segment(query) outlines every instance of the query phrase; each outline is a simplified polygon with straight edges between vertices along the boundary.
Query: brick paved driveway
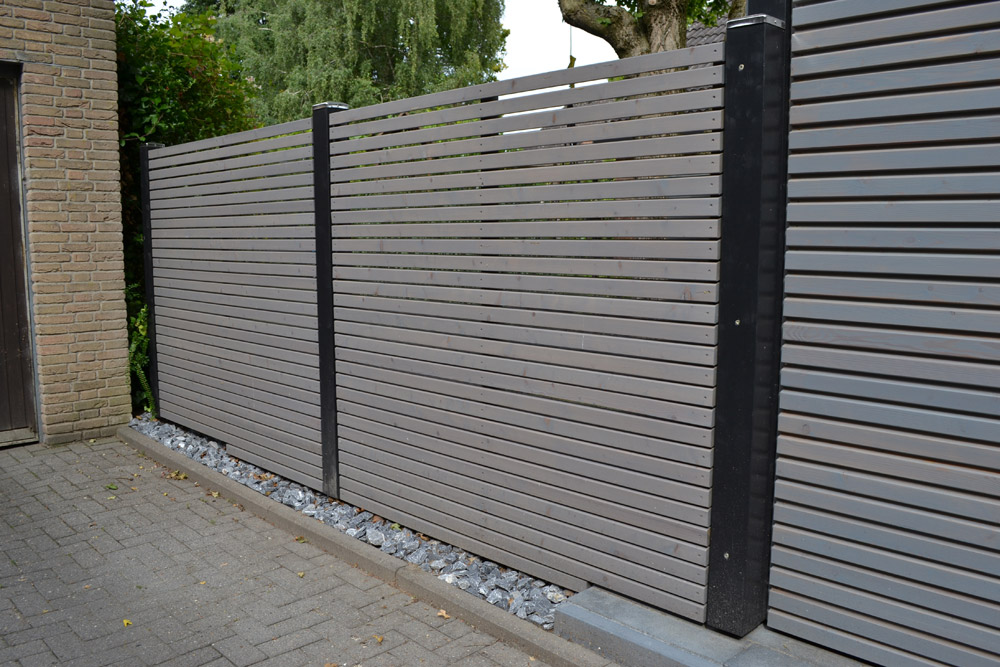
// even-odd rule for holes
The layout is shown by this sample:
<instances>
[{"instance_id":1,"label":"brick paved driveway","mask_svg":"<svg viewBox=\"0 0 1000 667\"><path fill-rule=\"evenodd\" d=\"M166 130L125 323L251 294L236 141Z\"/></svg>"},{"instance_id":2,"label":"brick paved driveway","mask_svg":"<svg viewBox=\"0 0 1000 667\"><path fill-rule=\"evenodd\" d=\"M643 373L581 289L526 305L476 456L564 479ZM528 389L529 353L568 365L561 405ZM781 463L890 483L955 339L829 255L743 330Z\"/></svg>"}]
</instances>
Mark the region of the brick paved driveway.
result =
<instances>
[{"instance_id":1,"label":"brick paved driveway","mask_svg":"<svg viewBox=\"0 0 1000 667\"><path fill-rule=\"evenodd\" d=\"M168 479L167 472L116 440L51 448L38 445L0 450L0 664L143 665L330 665L525 665L540 667L543 663L456 620L443 618L431 607L289 535L186 480Z\"/></svg>"}]
</instances>

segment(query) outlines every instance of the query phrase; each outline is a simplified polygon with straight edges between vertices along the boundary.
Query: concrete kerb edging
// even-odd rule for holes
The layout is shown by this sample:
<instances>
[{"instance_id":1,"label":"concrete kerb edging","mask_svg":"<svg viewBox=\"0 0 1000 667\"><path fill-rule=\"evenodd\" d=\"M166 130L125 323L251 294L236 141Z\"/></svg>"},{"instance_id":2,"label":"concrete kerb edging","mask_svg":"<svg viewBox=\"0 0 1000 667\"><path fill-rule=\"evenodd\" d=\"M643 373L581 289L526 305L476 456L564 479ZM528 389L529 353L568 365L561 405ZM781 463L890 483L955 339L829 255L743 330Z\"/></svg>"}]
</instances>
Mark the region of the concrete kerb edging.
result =
<instances>
[{"instance_id":1,"label":"concrete kerb edging","mask_svg":"<svg viewBox=\"0 0 1000 667\"><path fill-rule=\"evenodd\" d=\"M122 426L116 432L120 440L161 465L186 473L190 480L209 490L218 491L221 496L295 536L303 536L316 546L350 564L393 585L417 599L446 610L451 615L553 666L566 667L603 667L612 663L607 658L522 620L437 578L433 575L346 535L282 504L274 501L198 463L127 426Z\"/></svg>"}]
</instances>

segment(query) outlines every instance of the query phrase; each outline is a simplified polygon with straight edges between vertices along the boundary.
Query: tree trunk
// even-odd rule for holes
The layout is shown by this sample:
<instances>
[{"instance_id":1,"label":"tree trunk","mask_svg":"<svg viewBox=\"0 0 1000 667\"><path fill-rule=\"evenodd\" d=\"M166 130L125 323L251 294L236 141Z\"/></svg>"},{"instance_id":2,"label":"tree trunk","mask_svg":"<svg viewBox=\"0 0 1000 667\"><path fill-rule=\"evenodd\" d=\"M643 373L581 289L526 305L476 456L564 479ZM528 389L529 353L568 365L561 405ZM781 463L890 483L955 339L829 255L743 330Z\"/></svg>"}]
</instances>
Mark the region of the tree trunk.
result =
<instances>
[{"instance_id":1,"label":"tree trunk","mask_svg":"<svg viewBox=\"0 0 1000 667\"><path fill-rule=\"evenodd\" d=\"M564 22L606 40L613 48L620 59L655 52L674 50L686 46L688 4L698 0L641 0L642 16L637 19L625 8L614 5L605 5L597 0L558 0ZM746 12L746 0L731 0L729 19L743 16Z\"/></svg>"}]
</instances>

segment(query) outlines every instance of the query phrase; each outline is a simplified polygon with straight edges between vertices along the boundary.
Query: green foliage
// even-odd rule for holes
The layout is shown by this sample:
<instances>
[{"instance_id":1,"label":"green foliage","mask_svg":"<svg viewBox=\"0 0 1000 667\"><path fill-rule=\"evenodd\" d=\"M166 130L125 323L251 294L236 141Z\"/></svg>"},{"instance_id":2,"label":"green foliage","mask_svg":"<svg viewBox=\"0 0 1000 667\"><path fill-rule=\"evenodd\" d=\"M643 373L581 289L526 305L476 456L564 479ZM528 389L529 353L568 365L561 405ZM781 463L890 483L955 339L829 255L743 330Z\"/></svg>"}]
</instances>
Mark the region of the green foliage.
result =
<instances>
[{"instance_id":1,"label":"green foliage","mask_svg":"<svg viewBox=\"0 0 1000 667\"><path fill-rule=\"evenodd\" d=\"M501 68L507 31L502 28L503 0L276 0L222 0L218 34L233 47L246 75L251 76L260 93L254 98L254 112L266 125L309 116L313 103L338 100L356 107L494 80Z\"/></svg>"},{"instance_id":2,"label":"green foliage","mask_svg":"<svg viewBox=\"0 0 1000 667\"><path fill-rule=\"evenodd\" d=\"M133 381L133 404L139 406L143 411L151 413L155 417L157 413L154 395L147 374L149 362L148 305L143 305L137 314L129 318L129 366L134 377L138 382L138 387Z\"/></svg>"},{"instance_id":3,"label":"green foliage","mask_svg":"<svg viewBox=\"0 0 1000 667\"><path fill-rule=\"evenodd\" d=\"M140 410L149 394L145 368L148 362L145 324L139 329L137 323L145 322L144 283L139 147L143 142L159 142L170 145L248 129L256 124L250 112L248 98L255 90L241 76L226 47L214 37L214 19L206 15L181 14L173 17L146 13L153 3L144 0L118 0L116 6L123 221L125 248L126 299L129 317L130 363L133 373L133 407Z\"/></svg>"},{"instance_id":4,"label":"green foliage","mask_svg":"<svg viewBox=\"0 0 1000 667\"><path fill-rule=\"evenodd\" d=\"M687 23L699 22L708 26L714 26L720 18L725 18L730 10L731 0L688 0L686 8ZM638 19L642 17L644 0L614 0L615 4L626 9ZM601 4L609 4L607 0L595 0Z\"/></svg>"}]
</instances>

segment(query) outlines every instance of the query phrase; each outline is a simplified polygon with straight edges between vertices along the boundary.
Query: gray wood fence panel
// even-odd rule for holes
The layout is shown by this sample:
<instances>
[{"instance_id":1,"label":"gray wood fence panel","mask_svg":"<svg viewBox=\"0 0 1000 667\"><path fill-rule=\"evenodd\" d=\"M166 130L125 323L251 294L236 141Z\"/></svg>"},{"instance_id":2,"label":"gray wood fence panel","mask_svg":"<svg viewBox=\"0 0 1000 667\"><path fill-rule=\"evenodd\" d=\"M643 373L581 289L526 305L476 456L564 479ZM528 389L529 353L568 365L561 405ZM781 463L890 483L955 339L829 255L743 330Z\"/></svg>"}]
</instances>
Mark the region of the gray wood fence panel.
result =
<instances>
[{"instance_id":1,"label":"gray wood fence panel","mask_svg":"<svg viewBox=\"0 0 1000 667\"><path fill-rule=\"evenodd\" d=\"M804 0L794 5L789 200L774 539L769 620L771 627L880 664L995 664L1000 658L1000 281L999 150L1000 69L994 56L1000 49L1000 2Z\"/></svg>"},{"instance_id":2,"label":"gray wood fence panel","mask_svg":"<svg viewBox=\"0 0 1000 667\"><path fill-rule=\"evenodd\" d=\"M570 588L588 581L700 621L704 617L713 427L718 280L722 45L716 44L568 72L492 84L335 114L331 118L334 294L342 497L473 550ZM612 531L580 529L627 519ZM554 90L556 86L590 80L597 85ZM485 481L498 487L487 497L480 491Z\"/></svg>"},{"instance_id":3,"label":"gray wood fence panel","mask_svg":"<svg viewBox=\"0 0 1000 667\"><path fill-rule=\"evenodd\" d=\"M311 123L309 119L152 151L150 172L155 308L161 415L225 442L233 455L313 488L322 488L315 242L312 185Z\"/></svg>"}]
</instances>

